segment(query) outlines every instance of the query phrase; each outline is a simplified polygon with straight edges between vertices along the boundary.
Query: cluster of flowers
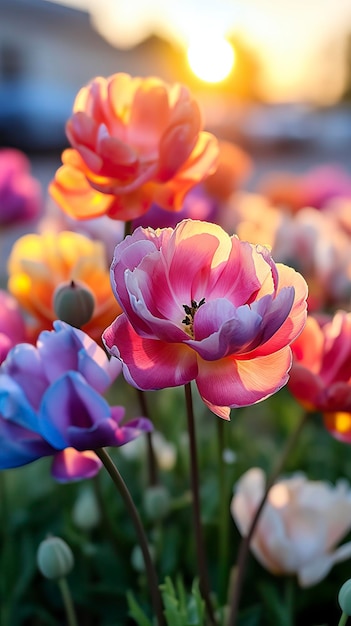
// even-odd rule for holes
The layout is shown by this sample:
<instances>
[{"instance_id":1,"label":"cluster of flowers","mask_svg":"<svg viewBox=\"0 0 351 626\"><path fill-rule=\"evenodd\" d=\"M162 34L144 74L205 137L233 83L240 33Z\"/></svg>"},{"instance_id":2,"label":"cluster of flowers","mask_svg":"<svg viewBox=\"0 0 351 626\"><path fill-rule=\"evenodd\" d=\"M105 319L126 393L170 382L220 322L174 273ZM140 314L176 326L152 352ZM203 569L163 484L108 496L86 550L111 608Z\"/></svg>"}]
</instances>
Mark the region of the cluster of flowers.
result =
<instances>
[{"instance_id":1,"label":"cluster of flowers","mask_svg":"<svg viewBox=\"0 0 351 626\"><path fill-rule=\"evenodd\" d=\"M78 93L66 131L71 147L63 153L63 163L50 186L51 205L42 217L42 201L23 155L3 150L0 162L0 226L35 217L36 232L17 239L7 260L7 289L0 292L0 468L19 466L43 456L53 455L53 475L60 481L89 477L98 471L101 463L93 451L105 446L120 446L153 427L144 417L123 423L124 408L110 407L102 395L121 371L126 381L140 390L156 390L195 382L202 400L214 414L228 421L231 408L253 405L278 391L284 384L307 410L323 412L326 428L338 439L351 443L351 314L347 310L350 292L350 221L347 214L351 197L351 181L338 171L328 171L328 183L321 192L320 173L305 179L267 181L255 196L238 189L253 165L245 152L203 131L199 107L185 86L169 86L157 78L133 78L125 74L95 79ZM331 531L316 533L314 520L308 530L309 551L300 557L295 522L311 504L307 483L301 477L275 485L252 547L262 563L274 572L296 572L304 585L317 581L316 571L329 559L325 569L350 552L330 551L351 526L350 491L340 487L336 495L321 487L322 524L328 524L327 508L346 507L342 525L332 516ZM93 296L92 315L77 328L56 319L55 296L64 285L79 285ZM246 533L265 481L255 469L241 480L231 508L240 530ZM335 314L320 314L325 306L340 308ZM310 290L306 324L307 282Z\"/></svg>"}]
</instances>

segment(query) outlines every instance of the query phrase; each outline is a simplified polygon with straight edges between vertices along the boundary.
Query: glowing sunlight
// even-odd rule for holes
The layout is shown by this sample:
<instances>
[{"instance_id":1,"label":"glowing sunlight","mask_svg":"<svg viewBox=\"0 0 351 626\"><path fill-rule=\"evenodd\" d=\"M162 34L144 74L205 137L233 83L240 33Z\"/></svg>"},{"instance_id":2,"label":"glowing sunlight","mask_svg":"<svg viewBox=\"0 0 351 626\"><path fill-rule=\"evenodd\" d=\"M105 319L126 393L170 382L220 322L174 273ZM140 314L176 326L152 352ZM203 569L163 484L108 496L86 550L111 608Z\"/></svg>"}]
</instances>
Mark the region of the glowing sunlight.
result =
<instances>
[{"instance_id":1,"label":"glowing sunlight","mask_svg":"<svg viewBox=\"0 0 351 626\"><path fill-rule=\"evenodd\" d=\"M203 81L211 83L216 83L222 81L229 75L233 68L235 63L235 53L233 48L229 42L224 38L217 39L199 38L190 42L187 52L188 63L194 74Z\"/></svg>"}]
</instances>

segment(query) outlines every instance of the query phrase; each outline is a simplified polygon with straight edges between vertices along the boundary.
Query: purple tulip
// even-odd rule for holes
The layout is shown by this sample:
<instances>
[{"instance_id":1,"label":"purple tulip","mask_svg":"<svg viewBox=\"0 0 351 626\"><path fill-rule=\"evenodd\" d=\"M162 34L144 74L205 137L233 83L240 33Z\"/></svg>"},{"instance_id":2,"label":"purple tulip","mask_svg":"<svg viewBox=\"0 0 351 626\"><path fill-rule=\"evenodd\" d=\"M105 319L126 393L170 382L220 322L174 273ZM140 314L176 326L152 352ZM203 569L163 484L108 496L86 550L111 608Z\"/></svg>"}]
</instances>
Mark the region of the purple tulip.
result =
<instances>
[{"instance_id":1,"label":"purple tulip","mask_svg":"<svg viewBox=\"0 0 351 626\"><path fill-rule=\"evenodd\" d=\"M152 429L151 423L142 416L123 424L124 408L120 406L111 407L101 395L111 384L121 371L121 365L116 358L108 359L104 351L89 336L61 321L55 321L53 331L45 331L40 334L36 347L29 344L19 344L10 351L0 370L0 469L23 465L43 456L54 455L52 471L57 480L64 481L91 477L97 473L102 463L92 451L103 446L120 446L135 438L141 433Z\"/></svg>"}]
</instances>

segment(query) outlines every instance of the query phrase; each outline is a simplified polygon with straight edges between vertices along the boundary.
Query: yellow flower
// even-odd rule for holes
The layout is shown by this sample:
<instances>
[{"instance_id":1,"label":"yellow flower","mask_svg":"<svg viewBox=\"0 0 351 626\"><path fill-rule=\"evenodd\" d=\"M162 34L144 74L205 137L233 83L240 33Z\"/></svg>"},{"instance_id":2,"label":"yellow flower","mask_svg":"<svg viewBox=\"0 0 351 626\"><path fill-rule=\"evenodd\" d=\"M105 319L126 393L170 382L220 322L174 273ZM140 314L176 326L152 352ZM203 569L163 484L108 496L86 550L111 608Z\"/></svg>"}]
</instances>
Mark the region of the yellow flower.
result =
<instances>
[{"instance_id":1,"label":"yellow flower","mask_svg":"<svg viewBox=\"0 0 351 626\"><path fill-rule=\"evenodd\" d=\"M9 280L8 289L26 311L35 319L35 335L44 329L50 329L53 321L56 317L53 305L53 298L56 288L63 283L71 280L82 285L86 285L94 295L95 301L95 308L91 320L81 328L96 341L100 341L102 332L121 311L112 293L110 284L109 271L106 262L104 246L101 242L93 241L83 235L68 231L58 233L28 234L18 239L12 249L8 263Z\"/></svg>"}]
</instances>

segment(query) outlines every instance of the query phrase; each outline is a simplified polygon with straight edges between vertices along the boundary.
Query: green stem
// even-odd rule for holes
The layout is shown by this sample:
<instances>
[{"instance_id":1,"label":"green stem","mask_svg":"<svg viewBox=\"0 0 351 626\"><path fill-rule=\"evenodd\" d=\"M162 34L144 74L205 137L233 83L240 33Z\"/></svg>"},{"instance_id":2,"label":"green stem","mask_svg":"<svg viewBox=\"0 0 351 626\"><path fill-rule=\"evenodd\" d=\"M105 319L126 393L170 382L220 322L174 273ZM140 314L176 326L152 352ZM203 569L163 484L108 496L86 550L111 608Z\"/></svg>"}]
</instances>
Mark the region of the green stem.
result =
<instances>
[{"instance_id":1,"label":"green stem","mask_svg":"<svg viewBox=\"0 0 351 626\"><path fill-rule=\"evenodd\" d=\"M338 626L345 626L347 622L349 616L347 614L343 612L340 619Z\"/></svg>"},{"instance_id":2,"label":"green stem","mask_svg":"<svg viewBox=\"0 0 351 626\"><path fill-rule=\"evenodd\" d=\"M196 549L198 570L201 590L206 606L209 617L212 624L216 624L210 594L210 585L209 585L207 564L202 529L200 507L198 466L196 445L195 424L192 399L191 384L187 383L185 386L185 393L187 413L190 453L190 463L191 485L193 500L193 514L194 534Z\"/></svg>"},{"instance_id":3,"label":"green stem","mask_svg":"<svg viewBox=\"0 0 351 626\"><path fill-rule=\"evenodd\" d=\"M229 566L228 557L229 553L228 548L229 526L230 517L229 510L226 469L223 457L225 446L225 434L224 430L225 424L223 420L219 418L217 421L218 441L218 471L219 493L219 527L218 531L219 535L219 577L218 594L220 606L226 601L227 586L227 582L229 571Z\"/></svg>"},{"instance_id":4,"label":"green stem","mask_svg":"<svg viewBox=\"0 0 351 626\"><path fill-rule=\"evenodd\" d=\"M78 626L78 624L71 595L67 582L66 578L63 577L57 580L60 589L65 609L67 620L68 626Z\"/></svg>"},{"instance_id":5,"label":"green stem","mask_svg":"<svg viewBox=\"0 0 351 626\"><path fill-rule=\"evenodd\" d=\"M12 547L13 543L10 533L9 520L9 504L8 491L6 487L7 472L4 470L0 472L0 500L1 504L0 517L1 534L0 535L2 548L0 561L1 571L7 571L7 576L1 576L0 585L0 595L2 599L0 606L0 624L6 626L10 626L10 619L12 608L11 594L9 593L11 586L11 580L13 576L13 572L11 572L9 583L8 564L13 563Z\"/></svg>"},{"instance_id":6,"label":"green stem","mask_svg":"<svg viewBox=\"0 0 351 626\"><path fill-rule=\"evenodd\" d=\"M152 438L152 433L147 432L146 435L147 449L148 467L149 485L153 486L158 484L157 467L156 457L155 455ZM149 413L146 398L145 392L138 389L137 391L141 410L143 416L149 419Z\"/></svg>"},{"instance_id":7,"label":"green stem","mask_svg":"<svg viewBox=\"0 0 351 626\"><path fill-rule=\"evenodd\" d=\"M292 576L287 576L285 582L285 599L286 615L285 626L294 626L294 607L295 585L295 578Z\"/></svg>"},{"instance_id":8,"label":"green stem","mask_svg":"<svg viewBox=\"0 0 351 626\"><path fill-rule=\"evenodd\" d=\"M264 494L252 520L247 535L242 538L239 548L237 563L236 569L237 573L234 585L234 589L232 593L230 613L227 626L236 626L240 599L245 575L248 556L251 541L261 514L267 499L269 491L280 474L289 455L296 443L304 426L309 418L309 414L305 412L300 419L296 427L290 436L283 451L276 464L267 481Z\"/></svg>"},{"instance_id":9,"label":"green stem","mask_svg":"<svg viewBox=\"0 0 351 626\"><path fill-rule=\"evenodd\" d=\"M151 557L145 532L138 512L128 489L121 475L107 451L103 448L97 448L95 452L104 465L110 476L117 488L124 501L135 527L141 549L144 557L145 565L151 596L153 606L157 620L159 626L164 626L165 624L163 613L162 600L158 585L158 581L154 566Z\"/></svg>"}]
</instances>

